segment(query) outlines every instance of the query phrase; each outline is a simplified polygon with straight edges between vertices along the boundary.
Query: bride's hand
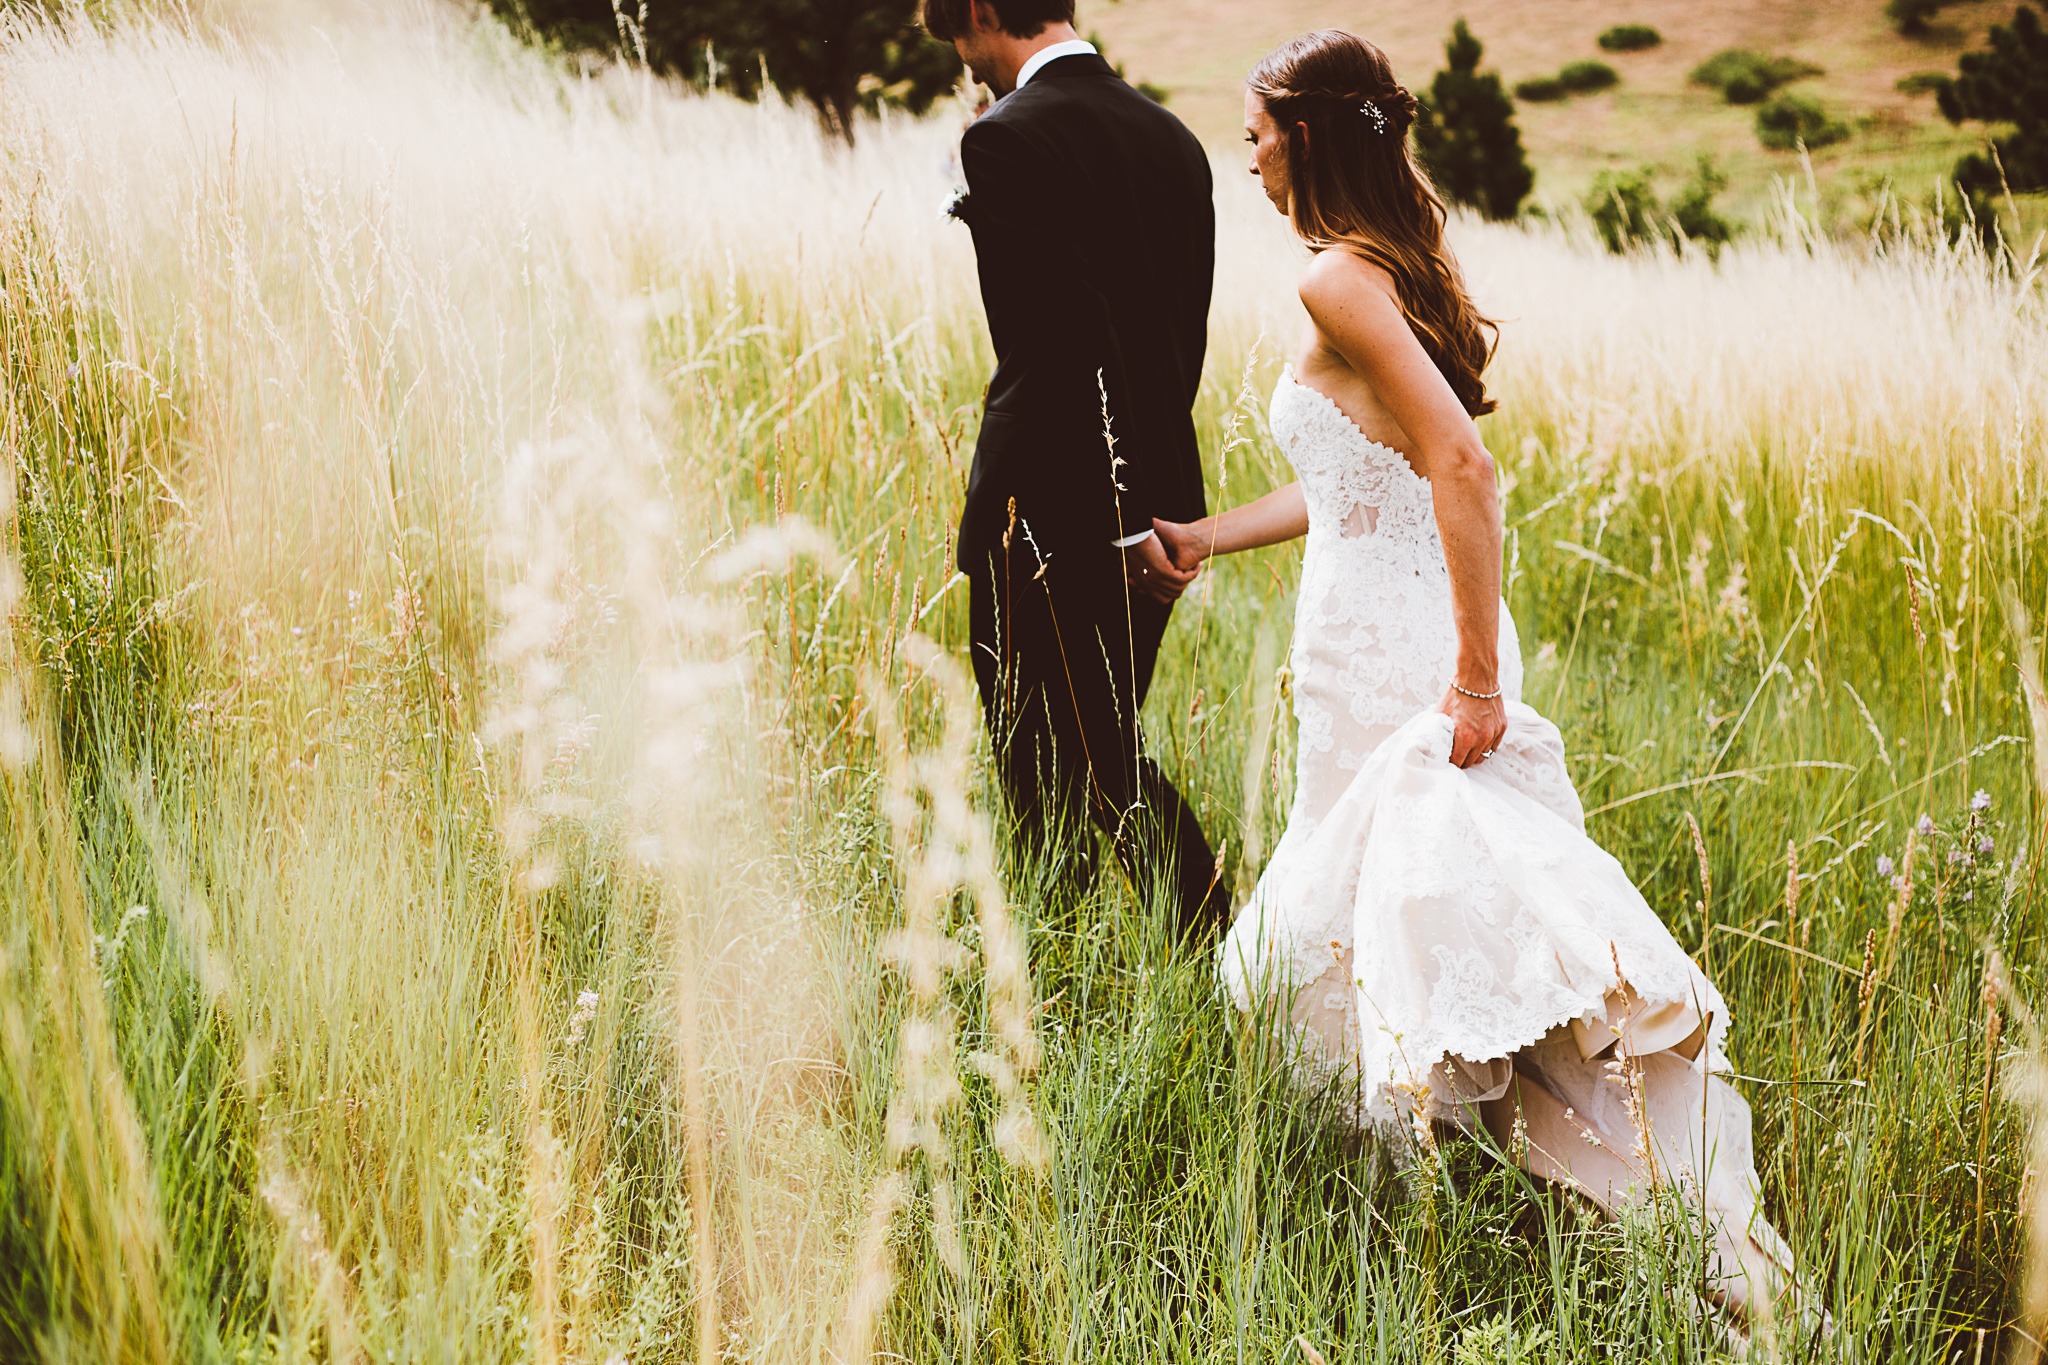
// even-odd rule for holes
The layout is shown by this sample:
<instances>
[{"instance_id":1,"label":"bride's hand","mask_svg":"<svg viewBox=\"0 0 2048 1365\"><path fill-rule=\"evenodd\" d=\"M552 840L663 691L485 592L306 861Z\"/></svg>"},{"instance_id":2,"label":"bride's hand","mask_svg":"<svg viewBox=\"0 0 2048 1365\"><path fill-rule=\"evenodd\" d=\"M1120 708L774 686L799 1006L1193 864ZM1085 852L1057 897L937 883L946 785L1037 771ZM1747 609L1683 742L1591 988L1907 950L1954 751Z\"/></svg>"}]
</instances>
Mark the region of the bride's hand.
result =
<instances>
[{"instance_id":1,"label":"bride's hand","mask_svg":"<svg viewBox=\"0 0 2048 1365\"><path fill-rule=\"evenodd\" d=\"M1131 588L1170 606L1198 575L1198 567L1181 567L1167 552L1162 538L1155 535L1126 547L1122 550L1128 583Z\"/></svg>"},{"instance_id":2,"label":"bride's hand","mask_svg":"<svg viewBox=\"0 0 2048 1365\"><path fill-rule=\"evenodd\" d=\"M1453 720L1454 730L1450 760L1453 765L1465 769L1473 768L1491 756L1506 732L1505 702L1499 697L1488 700L1473 698L1453 688L1448 690L1439 710Z\"/></svg>"},{"instance_id":3,"label":"bride's hand","mask_svg":"<svg viewBox=\"0 0 2048 1365\"><path fill-rule=\"evenodd\" d=\"M1204 539L1198 536L1192 526L1153 518L1153 527L1160 543L1173 565L1185 572L1195 571L1206 557L1210 546Z\"/></svg>"}]
</instances>

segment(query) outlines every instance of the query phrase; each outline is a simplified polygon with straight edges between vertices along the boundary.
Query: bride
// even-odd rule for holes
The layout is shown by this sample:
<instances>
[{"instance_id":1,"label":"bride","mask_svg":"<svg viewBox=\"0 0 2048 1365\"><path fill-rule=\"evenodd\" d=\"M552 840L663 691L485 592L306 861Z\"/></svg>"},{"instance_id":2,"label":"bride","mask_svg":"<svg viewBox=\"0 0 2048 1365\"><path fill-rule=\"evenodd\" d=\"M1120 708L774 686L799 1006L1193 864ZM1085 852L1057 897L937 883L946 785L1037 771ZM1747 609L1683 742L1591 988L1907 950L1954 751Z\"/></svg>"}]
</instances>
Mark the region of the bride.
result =
<instances>
[{"instance_id":1,"label":"bride","mask_svg":"<svg viewBox=\"0 0 2048 1365\"><path fill-rule=\"evenodd\" d=\"M1314 254L1298 287L1311 322L1270 403L1270 425L1299 480L1254 502L1190 524L1155 523L1166 548L1183 571L1210 557L1306 537L1291 661L1299 732L1297 788L1285 833L1223 946L1223 975L1241 1009L1272 992L1325 1071L1357 1077L1361 1119L1481 1127L1530 1172L1575 1189L1612 1214L1668 1181L1705 1217L1711 1292L1738 1313L1791 1287L1791 1253L1758 1210L1747 1104L1723 1078L1726 1005L1610 856L1587 838L1557 727L1521 701L1522 667L1514 624L1499 594L1502 525L1491 460L1472 419L1494 409L1480 377L1492 348L1443 238L1444 208L1406 146L1417 105L1372 43L1325 29L1297 38L1264 58L1248 77L1245 122L1253 175Z\"/></svg>"}]
</instances>

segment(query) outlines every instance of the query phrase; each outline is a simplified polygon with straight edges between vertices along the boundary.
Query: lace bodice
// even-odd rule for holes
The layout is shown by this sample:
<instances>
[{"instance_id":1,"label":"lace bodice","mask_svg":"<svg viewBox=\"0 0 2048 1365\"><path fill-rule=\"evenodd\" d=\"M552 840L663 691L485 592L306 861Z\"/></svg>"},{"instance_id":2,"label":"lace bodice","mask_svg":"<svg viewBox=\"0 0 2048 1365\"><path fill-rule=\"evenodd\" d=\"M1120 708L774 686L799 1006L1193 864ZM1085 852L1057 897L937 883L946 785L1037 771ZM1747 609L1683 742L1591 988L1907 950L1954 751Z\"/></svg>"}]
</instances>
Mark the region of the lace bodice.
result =
<instances>
[{"instance_id":1,"label":"lace bodice","mask_svg":"<svg viewBox=\"0 0 2048 1365\"><path fill-rule=\"evenodd\" d=\"M1329 548L1419 575L1432 575L1448 589L1429 482L1414 471L1401 453L1366 438L1332 400L1285 373L1269 404L1269 421L1275 437L1301 480L1310 520L1310 537L1322 536Z\"/></svg>"},{"instance_id":2,"label":"lace bodice","mask_svg":"<svg viewBox=\"0 0 2048 1365\"><path fill-rule=\"evenodd\" d=\"M1436 525L1432 489L1399 452L1366 438L1331 399L1293 379L1284 373L1270 402L1270 422L1275 438L1299 477L1309 515L1291 663L1301 750L1290 830L1312 828L1381 740L1409 718L1440 703L1452 679L1458 643L1452 612L1451 588ZM1512 618L1502 609L1499 646L1501 685L1511 699L1520 699L1521 663Z\"/></svg>"}]
</instances>

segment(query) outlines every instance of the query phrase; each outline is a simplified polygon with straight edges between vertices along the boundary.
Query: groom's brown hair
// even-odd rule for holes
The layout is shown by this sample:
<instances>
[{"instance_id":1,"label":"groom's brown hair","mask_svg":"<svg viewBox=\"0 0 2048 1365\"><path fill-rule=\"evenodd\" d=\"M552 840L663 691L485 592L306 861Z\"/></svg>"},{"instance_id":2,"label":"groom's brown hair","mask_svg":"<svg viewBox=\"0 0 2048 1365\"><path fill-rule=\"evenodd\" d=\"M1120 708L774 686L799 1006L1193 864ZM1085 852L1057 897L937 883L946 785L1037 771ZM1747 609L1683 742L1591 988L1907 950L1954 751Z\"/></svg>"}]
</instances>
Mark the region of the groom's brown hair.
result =
<instances>
[{"instance_id":1,"label":"groom's brown hair","mask_svg":"<svg viewBox=\"0 0 2048 1365\"><path fill-rule=\"evenodd\" d=\"M1013 37L1030 39L1052 24L1075 22L1075 0L979 0L982 5L995 14L1002 30ZM920 0L920 22L933 39L948 42L972 30L972 0Z\"/></svg>"}]
</instances>

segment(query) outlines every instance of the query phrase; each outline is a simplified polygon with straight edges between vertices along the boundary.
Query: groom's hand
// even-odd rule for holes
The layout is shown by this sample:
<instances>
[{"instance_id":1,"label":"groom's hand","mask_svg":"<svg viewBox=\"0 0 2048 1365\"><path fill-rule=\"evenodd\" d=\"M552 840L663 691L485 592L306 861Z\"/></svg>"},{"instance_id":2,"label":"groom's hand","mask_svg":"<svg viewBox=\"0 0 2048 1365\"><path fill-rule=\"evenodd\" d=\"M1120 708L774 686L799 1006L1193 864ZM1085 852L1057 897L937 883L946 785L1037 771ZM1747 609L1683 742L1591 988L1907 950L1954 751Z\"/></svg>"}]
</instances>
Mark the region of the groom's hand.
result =
<instances>
[{"instance_id":1,"label":"groom's hand","mask_svg":"<svg viewBox=\"0 0 2048 1365\"><path fill-rule=\"evenodd\" d=\"M1501 698L1482 700L1470 697L1453 688L1448 691L1439 709L1453 720L1454 730L1450 760L1453 765L1463 769L1473 768L1491 756L1506 732L1505 704Z\"/></svg>"},{"instance_id":2,"label":"groom's hand","mask_svg":"<svg viewBox=\"0 0 2048 1365\"><path fill-rule=\"evenodd\" d=\"M1169 558L1160 538L1155 534L1124 548L1122 552L1128 581L1133 589L1166 604L1175 602L1199 573L1199 568L1181 569Z\"/></svg>"}]
</instances>

